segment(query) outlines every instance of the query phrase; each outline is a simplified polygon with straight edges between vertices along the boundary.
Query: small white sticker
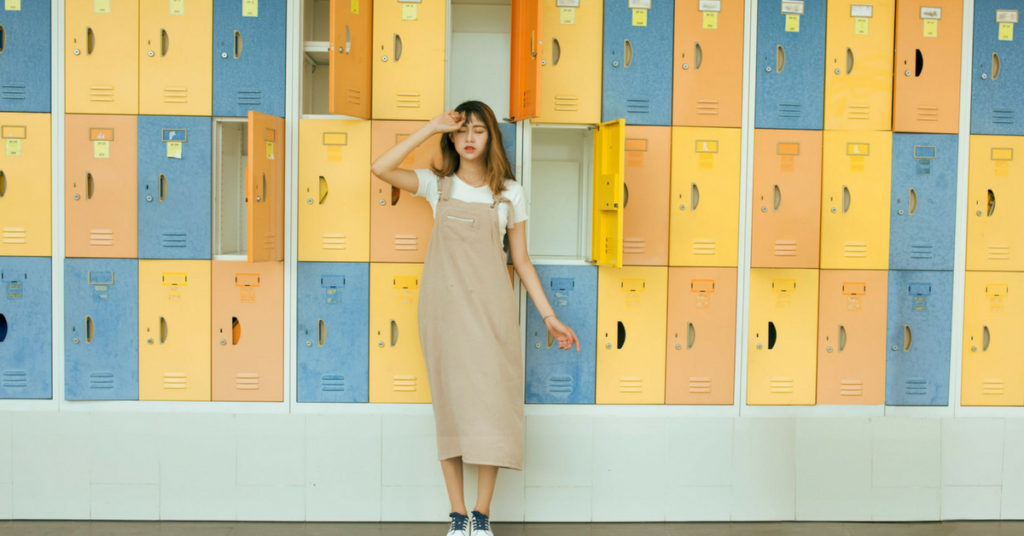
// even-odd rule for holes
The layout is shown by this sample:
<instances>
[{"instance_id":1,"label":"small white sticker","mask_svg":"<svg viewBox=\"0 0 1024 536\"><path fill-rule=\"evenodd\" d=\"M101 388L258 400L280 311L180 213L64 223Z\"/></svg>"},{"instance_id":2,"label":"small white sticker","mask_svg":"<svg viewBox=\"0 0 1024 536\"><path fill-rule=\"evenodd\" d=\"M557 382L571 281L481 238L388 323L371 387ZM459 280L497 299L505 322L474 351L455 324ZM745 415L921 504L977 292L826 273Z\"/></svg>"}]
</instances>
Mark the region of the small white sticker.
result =
<instances>
[{"instance_id":1,"label":"small white sticker","mask_svg":"<svg viewBox=\"0 0 1024 536\"><path fill-rule=\"evenodd\" d=\"M941 19L941 7L921 7L920 12L920 18L928 20L937 20Z\"/></svg>"},{"instance_id":2,"label":"small white sticker","mask_svg":"<svg viewBox=\"0 0 1024 536\"><path fill-rule=\"evenodd\" d=\"M702 12L721 12L721 0L700 0L698 9Z\"/></svg>"},{"instance_id":3,"label":"small white sticker","mask_svg":"<svg viewBox=\"0 0 1024 536\"><path fill-rule=\"evenodd\" d=\"M556 4L558 8L559 7L576 7L576 8L580 7L580 0L557 0Z\"/></svg>"},{"instance_id":4,"label":"small white sticker","mask_svg":"<svg viewBox=\"0 0 1024 536\"><path fill-rule=\"evenodd\" d=\"M1014 24L1018 22L1018 10L996 10L996 22L1001 23L1014 23Z\"/></svg>"},{"instance_id":5,"label":"small white sticker","mask_svg":"<svg viewBox=\"0 0 1024 536\"><path fill-rule=\"evenodd\" d=\"M858 4L854 4L850 6L851 12L850 16L856 18L868 18L872 17L873 9L873 5Z\"/></svg>"},{"instance_id":6,"label":"small white sticker","mask_svg":"<svg viewBox=\"0 0 1024 536\"><path fill-rule=\"evenodd\" d=\"M417 3L417 4L421 3L422 0L398 0L399 3Z\"/></svg>"},{"instance_id":7,"label":"small white sticker","mask_svg":"<svg viewBox=\"0 0 1024 536\"><path fill-rule=\"evenodd\" d=\"M652 4L651 0L628 0L628 7L631 9L651 9L651 4Z\"/></svg>"},{"instance_id":8,"label":"small white sticker","mask_svg":"<svg viewBox=\"0 0 1024 536\"><path fill-rule=\"evenodd\" d=\"M804 15L804 2L800 0L787 0L781 2L781 11L783 14L787 14Z\"/></svg>"}]
</instances>

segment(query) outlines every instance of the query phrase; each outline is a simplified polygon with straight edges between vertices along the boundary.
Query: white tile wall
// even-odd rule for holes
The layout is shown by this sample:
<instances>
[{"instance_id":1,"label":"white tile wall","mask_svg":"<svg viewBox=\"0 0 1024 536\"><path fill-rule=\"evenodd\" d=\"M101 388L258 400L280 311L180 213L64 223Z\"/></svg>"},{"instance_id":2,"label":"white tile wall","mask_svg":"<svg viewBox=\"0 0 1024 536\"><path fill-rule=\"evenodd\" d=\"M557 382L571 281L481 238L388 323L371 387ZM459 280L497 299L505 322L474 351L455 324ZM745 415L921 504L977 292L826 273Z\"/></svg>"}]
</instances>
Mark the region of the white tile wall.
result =
<instances>
[{"instance_id":1,"label":"white tile wall","mask_svg":"<svg viewBox=\"0 0 1024 536\"><path fill-rule=\"evenodd\" d=\"M0 484L12 482L12 473L13 469L12 464L12 437L13 417L11 413L6 413L0 412Z\"/></svg>"},{"instance_id":2,"label":"white tile wall","mask_svg":"<svg viewBox=\"0 0 1024 536\"><path fill-rule=\"evenodd\" d=\"M586 416L569 419L551 416L531 416L526 418L524 468L525 485L531 487L590 487L593 481L594 430L592 418Z\"/></svg>"},{"instance_id":3,"label":"white tile wall","mask_svg":"<svg viewBox=\"0 0 1024 536\"><path fill-rule=\"evenodd\" d=\"M665 466L667 451L666 421L662 418L635 418L626 420L613 417L594 417L593 422L594 434L592 517L593 521L663 521L665 516L664 497L667 480Z\"/></svg>"},{"instance_id":4,"label":"white tile wall","mask_svg":"<svg viewBox=\"0 0 1024 536\"><path fill-rule=\"evenodd\" d=\"M900 487L884 488L874 487L872 491L872 521L923 521L940 519L942 502L941 497L941 488L937 487L920 488Z\"/></svg>"},{"instance_id":5,"label":"white tile wall","mask_svg":"<svg viewBox=\"0 0 1024 536\"><path fill-rule=\"evenodd\" d=\"M444 480L437 454L435 423L432 415L420 416L384 415L382 422L382 429L381 482L384 487L395 486L401 487L412 486L443 486Z\"/></svg>"},{"instance_id":6,"label":"white tile wall","mask_svg":"<svg viewBox=\"0 0 1024 536\"><path fill-rule=\"evenodd\" d=\"M942 486L1000 486L1002 482L1004 437L1005 433L1005 419L981 418L961 419L947 418L942 420Z\"/></svg>"},{"instance_id":7,"label":"white tile wall","mask_svg":"<svg viewBox=\"0 0 1024 536\"><path fill-rule=\"evenodd\" d=\"M285 486L296 487L305 487L305 419L287 415L238 415L235 422L236 430L235 440L237 461L237 485L242 486L279 487Z\"/></svg>"},{"instance_id":8,"label":"white tile wall","mask_svg":"<svg viewBox=\"0 0 1024 536\"><path fill-rule=\"evenodd\" d=\"M872 503L871 498L872 450L869 418L851 418L839 419L815 418L796 420L795 460L796 464L796 518L803 520L823 520L866 521L871 519Z\"/></svg>"},{"instance_id":9,"label":"white tile wall","mask_svg":"<svg viewBox=\"0 0 1024 536\"><path fill-rule=\"evenodd\" d=\"M666 491L664 503L666 521L730 521L731 517L730 506L733 492L731 486L707 486L703 487L671 487Z\"/></svg>"},{"instance_id":10,"label":"white tile wall","mask_svg":"<svg viewBox=\"0 0 1024 536\"><path fill-rule=\"evenodd\" d=\"M791 520L795 518L795 487L794 420L790 418L741 418L734 421L733 475L731 512L733 520Z\"/></svg>"},{"instance_id":11,"label":"white tile wall","mask_svg":"<svg viewBox=\"0 0 1024 536\"><path fill-rule=\"evenodd\" d=\"M160 488L158 484L111 484L93 483L90 487L90 501L91 519L98 520L158 520L160 516L160 499L159 494Z\"/></svg>"},{"instance_id":12,"label":"white tile wall","mask_svg":"<svg viewBox=\"0 0 1024 536\"><path fill-rule=\"evenodd\" d=\"M439 469L438 480L441 484L432 486L384 486L382 490L382 498L381 505L382 519L393 521L428 521L445 522L449 521L450 504Z\"/></svg>"},{"instance_id":13,"label":"white tile wall","mask_svg":"<svg viewBox=\"0 0 1024 536\"><path fill-rule=\"evenodd\" d=\"M28 412L14 414L12 433L12 490L11 513L14 519L61 518L88 519L90 507L89 470L89 455L83 439L89 437L89 414Z\"/></svg>"},{"instance_id":14,"label":"white tile wall","mask_svg":"<svg viewBox=\"0 0 1024 536\"><path fill-rule=\"evenodd\" d=\"M240 485L235 488L233 496L235 500L234 508L238 519L258 521L303 521L305 517L305 486L301 485L287 486L248 486Z\"/></svg>"},{"instance_id":15,"label":"white tile wall","mask_svg":"<svg viewBox=\"0 0 1024 536\"><path fill-rule=\"evenodd\" d=\"M667 476L667 489L703 487L727 487L731 485L733 474L733 419L698 418L696 419L677 419L669 420L666 425L667 441L667 450L665 470Z\"/></svg>"},{"instance_id":16,"label":"white tile wall","mask_svg":"<svg viewBox=\"0 0 1024 536\"><path fill-rule=\"evenodd\" d=\"M88 440L88 445L91 467L90 482L94 484L159 484L160 457L156 455L160 450L160 421L151 415L141 414L116 415L112 414L97 414L92 416L91 428Z\"/></svg>"},{"instance_id":17,"label":"white tile wall","mask_svg":"<svg viewBox=\"0 0 1024 536\"><path fill-rule=\"evenodd\" d=\"M937 419L887 417L871 419L871 431L873 456L872 485L876 488L883 487L938 488L941 484L941 421Z\"/></svg>"},{"instance_id":18,"label":"white tile wall","mask_svg":"<svg viewBox=\"0 0 1024 536\"><path fill-rule=\"evenodd\" d=\"M382 422L380 416L368 415L346 416L307 416L305 427L305 505L306 519L310 521L336 521L340 520L377 521L381 520L381 440Z\"/></svg>"},{"instance_id":19,"label":"white tile wall","mask_svg":"<svg viewBox=\"0 0 1024 536\"><path fill-rule=\"evenodd\" d=\"M942 519L1000 519L1001 488L997 486L957 486L953 487L942 487Z\"/></svg>"},{"instance_id":20,"label":"white tile wall","mask_svg":"<svg viewBox=\"0 0 1024 536\"><path fill-rule=\"evenodd\" d=\"M13 485L9 482L4 483L0 483L0 520L10 519L11 517Z\"/></svg>"},{"instance_id":21,"label":"white tile wall","mask_svg":"<svg viewBox=\"0 0 1024 536\"><path fill-rule=\"evenodd\" d=\"M1024 519L1024 419L1007 419L1005 430L1004 457L1003 468L1001 514L1002 519Z\"/></svg>"},{"instance_id":22,"label":"white tile wall","mask_svg":"<svg viewBox=\"0 0 1024 536\"><path fill-rule=\"evenodd\" d=\"M230 520L236 519L235 501L236 485L236 444L235 415L174 415L161 415L160 476L160 505L161 519Z\"/></svg>"},{"instance_id":23,"label":"white tile wall","mask_svg":"<svg viewBox=\"0 0 1024 536\"><path fill-rule=\"evenodd\" d=\"M525 521L532 522L564 521L569 522L589 522L592 518L592 488L587 485L577 487L525 487Z\"/></svg>"}]
</instances>

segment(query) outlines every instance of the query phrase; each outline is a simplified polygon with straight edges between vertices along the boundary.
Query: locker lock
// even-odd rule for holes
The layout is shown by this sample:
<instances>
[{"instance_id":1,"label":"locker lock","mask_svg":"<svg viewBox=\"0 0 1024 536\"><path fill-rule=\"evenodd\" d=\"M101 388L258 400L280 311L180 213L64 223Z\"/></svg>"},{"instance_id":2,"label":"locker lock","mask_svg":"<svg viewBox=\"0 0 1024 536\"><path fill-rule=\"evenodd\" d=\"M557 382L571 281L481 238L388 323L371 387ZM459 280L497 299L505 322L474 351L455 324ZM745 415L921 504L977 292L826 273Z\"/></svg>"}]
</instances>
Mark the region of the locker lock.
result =
<instances>
[{"instance_id":1,"label":"locker lock","mask_svg":"<svg viewBox=\"0 0 1024 536\"><path fill-rule=\"evenodd\" d=\"M686 209L685 205L680 205L679 208L680 210L684 210Z\"/></svg>"},{"instance_id":2,"label":"locker lock","mask_svg":"<svg viewBox=\"0 0 1024 536\"><path fill-rule=\"evenodd\" d=\"M675 347L676 350L681 350L682 346L681 344L676 344Z\"/></svg>"},{"instance_id":3,"label":"locker lock","mask_svg":"<svg viewBox=\"0 0 1024 536\"><path fill-rule=\"evenodd\" d=\"M221 57L225 59L229 57L228 56L227 52L222 52L221 55Z\"/></svg>"},{"instance_id":4,"label":"locker lock","mask_svg":"<svg viewBox=\"0 0 1024 536\"><path fill-rule=\"evenodd\" d=\"M766 72L771 72L772 70L771 66L766 66L765 69Z\"/></svg>"},{"instance_id":5,"label":"locker lock","mask_svg":"<svg viewBox=\"0 0 1024 536\"><path fill-rule=\"evenodd\" d=\"M147 344L153 344L153 340L154 339L151 338L147 339Z\"/></svg>"},{"instance_id":6,"label":"locker lock","mask_svg":"<svg viewBox=\"0 0 1024 536\"><path fill-rule=\"evenodd\" d=\"M543 60L541 60L541 65L544 66L546 65L546 60L541 59Z\"/></svg>"},{"instance_id":7,"label":"locker lock","mask_svg":"<svg viewBox=\"0 0 1024 536\"><path fill-rule=\"evenodd\" d=\"M612 345L609 343L606 344L606 349L611 349Z\"/></svg>"},{"instance_id":8,"label":"locker lock","mask_svg":"<svg viewBox=\"0 0 1024 536\"><path fill-rule=\"evenodd\" d=\"M829 346L827 347L826 348L826 352L831 353L833 351L833 347Z\"/></svg>"},{"instance_id":9,"label":"locker lock","mask_svg":"<svg viewBox=\"0 0 1024 536\"><path fill-rule=\"evenodd\" d=\"M980 77L982 78L980 79L986 80L988 78L987 73L982 73Z\"/></svg>"},{"instance_id":10,"label":"locker lock","mask_svg":"<svg viewBox=\"0 0 1024 536\"><path fill-rule=\"evenodd\" d=\"M78 337L74 337L76 338L73 338L73 343L75 344L79 344L80 340Z\"/></svg>"},{"instance_id":11,"label":"locker lock","mask_svg":"<svg viewBox=\"0 0 1024 536\"><path fill-rule=\"evenodd\" d=\"M307 199L307 203L308 205L312 205L313 204L313 200L311 199Z\"/></svg>"},{"instance_id":12,"label":"locker lock","mask_svg":"<svg viewBox=\"0 0 1024 536\"><path fill-rule=\"evenodd\" d=\"M762 350L762 343L761 345L760 343L756 345L756 349L760 350L761 348Z\"/></svg>"},{"instance_id":13,"label":"locker lock","mask_svg":"<svg viewBox=\"0 0 1024 536\"><path fill-rule=\"evenodd\" d=\"M835 69L834 73L838 75L839 73L840 75L840 69Z\"/></svg>"},{"instance_id":14,"label":"locker lock","mask_svg":"<svg viewBox=\"0 0 1024 536\"><path fill-rule=\"evenodd\" d=\"M312 346L312 342L308 340L305 343L307 347L311 347Z\"/></svg>"},{"instance_id":15,"label":"locker lock","mask_svg":"<svg viewBox=\"0 0 1024 536\"><path fill-rule=\"evenodd\" d=\"M381 57L381 59L383 62L387 62L388 61L388 57L385 55Z\"/></svg>"},{"instance_id":16,"label":"locker lock","mask_svg":"<svg viewBox=\"0 0 1024 536\"><path fill-rule=\"evenodd\" d=\"M145 199L146 199L147 202L151 202L153 199L154 198L150 195L147 195Z\"/></svg>"},{"instance_id":17,"label":"locker lock","mask_svg":"<svg viewBox=\"0 0 1024 536\"><path fill-rule=\"evenodd\" d=\"M894 351L896 351L898 350L898 346L896 345L892 345L891 349Z\"/></svg>"},{"instance_id":18,"label":"locker lock","mask_svg":"<svg viewBox=\"0 0 1024 536\"><path fill-rule=\"evenodd\" d=\"M685 62L682 66L683 70L688 70L689 67L687 63L686 65Z\"/></svg>"},{"instance_id":19,"label":"locker lock","mask_svg":"<svg viewBox=\"0 0 1024 536\"><path fill-rule=\"evenodd\" d=\"M761 209L762 212L766 212L767 211L767 207L766 206L762 206Z\"/></svg>"},{"instance_id":20,"label":"locker lock","mask_svg":"<svg viewBox=\"0 0 1024 536\"><path fill-rule=\"evenodd\" d=\"M73 197L75 200L79 200L80 198L80 194L76 193Z\"/></svg>"},{"instance_id":21,"label":"locker lock","mask_svg":"<svg viewBox=\"0 0 1024 536\"><path fill-rule=\"evenodd\" d=\"M377 346L383 348L385 345L383 341L379 341Z\"/></svg>"},{"instance_id":22,"label":"locker lock","mask_svg":"<svg viewBox=\"0 0 1024 536\"><path fill-rule=\"evenodd\" d=\"M226 345L226 341L225 339L221 339L220 344L222 345Z\"/></svg>"},{"instance_id":23,"label":"locker lock","mask_svg":"<svg viewBox=\"0 0 1024 536\"><path fill-rule=\"evenodd\" d=\"M537 349L541 349L541 344L539 343L535 343L535 348Z\"/></svg>"},{"instance_id":24,"label":"locker lock","mask_svg":"<svg viewBox=\"0 0 1024 536\"><path fill-rule=\"evenodd\" d=\"M76 55L80 55L80 49L74 49L73 54Z\"/></svg>"},{"instance_id":25,"label":"locker lock","mask_svg":"<svg viewBox=\"0 0 1024 536\"><path fill-rule=\"evenodd\" d=\"M900 209L897 211L899 215L904 215L904 210L902 209Z\"/></svg>"},{"instance_id":26,"label":"locker lock","mask_svg":"<svg viewBox=\"0 0 1024 536\"><path fill-rule=\"evenodd\" d=\"M832 213L836 213L837 211L838 210L834 207L832 207L831 210Z\"/></svg>"},{"instance_id":27,"label":"locker lock","mask_svg":"<svg viewBox=\"0 0 1024 536\"><path fill-rule=\"evenodd\" d=\"M154 51L151 50L147 52L147 53L149 57L154 57L155 55Z\"/></svg>"},{"instance_id":28,"label":"locker lock","mask_svg":"<svg viewBox=\"0 0 1024 536\"><path fill-rule=\"evenodd\" d=\"M911 76L911 72L910 70L906 70L905 72L905 76Z\"/></svg>"},{"instance_id":29,"label":"locker lock","mask_svg":"<svg viewBox=\"0 0 1024 536\"><path fill-rule=\"evenodd\" d=\"M612 66L614 67L618 67L619 66L619 62L616 60L612 62Z\"/></svg>"},{"instance_id":30,"label":"locker lock","mask_svg":"<svg viewBox=\"0 0 1024 536\"><path fill-rule=\"evenodd\" d=\"M379 202L379 203L381 206L385 206L386 205L386 201L382 199Z\"/></svg>"}]
</instances>

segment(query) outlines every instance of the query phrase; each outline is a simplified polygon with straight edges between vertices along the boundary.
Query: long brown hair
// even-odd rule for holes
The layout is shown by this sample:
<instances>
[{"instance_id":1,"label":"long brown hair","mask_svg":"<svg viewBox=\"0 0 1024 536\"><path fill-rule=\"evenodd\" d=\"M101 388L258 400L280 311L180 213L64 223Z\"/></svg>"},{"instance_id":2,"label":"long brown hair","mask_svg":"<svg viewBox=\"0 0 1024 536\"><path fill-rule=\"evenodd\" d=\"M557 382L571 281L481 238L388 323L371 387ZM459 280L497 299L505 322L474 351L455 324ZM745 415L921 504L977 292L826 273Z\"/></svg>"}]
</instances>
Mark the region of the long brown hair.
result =
<instances>
[{"instance_id":1,"label":"long brown hair","mask_svg":"<svg viewBox=\"0 0 1024 536\"><path fill-rule=\"evenodd\" d=\"M462 113L467 123L473 115L486 126L488 133L488 143L484 151L484 155L487 183L494 194L499 194L505 189L504 181L508 179L515 180L509 161L504 149L502 134L495 115L490 107L481 101L466 101L457 106L454 111ZM442 163L440 167L432 167L432 171L439 177L449 176L459 171L460 157L449 133L441 136L441 142Z\"/></svg>"}]
</instances>

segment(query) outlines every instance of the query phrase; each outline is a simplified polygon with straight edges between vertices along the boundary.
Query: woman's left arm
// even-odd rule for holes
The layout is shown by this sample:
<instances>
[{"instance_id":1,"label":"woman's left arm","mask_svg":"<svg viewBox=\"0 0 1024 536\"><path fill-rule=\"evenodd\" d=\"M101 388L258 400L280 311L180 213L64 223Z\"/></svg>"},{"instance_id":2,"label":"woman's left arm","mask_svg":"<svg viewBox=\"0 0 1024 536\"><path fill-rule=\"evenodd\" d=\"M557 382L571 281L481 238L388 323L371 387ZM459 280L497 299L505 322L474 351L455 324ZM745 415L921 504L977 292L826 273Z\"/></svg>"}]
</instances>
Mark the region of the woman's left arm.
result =
<instances>
[{"instance_id":1,"label":"woman's left arm","mask_svg":"<svg viewBox=\"0 0 1024 536\"><path fill-rule=\"evenodd\" d=\"M507 230L512 258L514 267L536 308L541 315L549 332L558 340L560 349L568 349L575 345L577 353L579 350L579 341L574 331L558 319L544 292L536 271L529 257L526 246L525 229L526 221L521 221Z\"/></svg>"}]
</instances>

